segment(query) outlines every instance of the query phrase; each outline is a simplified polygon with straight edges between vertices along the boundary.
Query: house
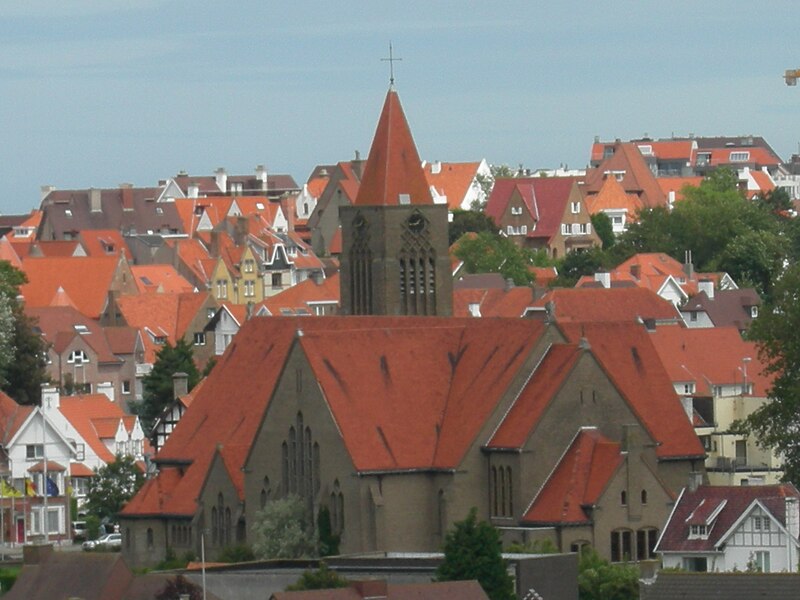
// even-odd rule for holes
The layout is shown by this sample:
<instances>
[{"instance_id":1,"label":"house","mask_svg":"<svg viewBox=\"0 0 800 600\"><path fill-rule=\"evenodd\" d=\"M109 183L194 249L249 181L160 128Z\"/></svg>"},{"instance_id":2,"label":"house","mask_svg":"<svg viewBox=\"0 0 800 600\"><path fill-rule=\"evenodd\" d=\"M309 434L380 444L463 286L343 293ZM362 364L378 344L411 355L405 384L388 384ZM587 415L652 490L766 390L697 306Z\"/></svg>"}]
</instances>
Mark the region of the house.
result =
<instances>
[{"instance_id":1,"label":"house","mask_svg":"<svg viewBox=\"0 0 800 600\"><path fill-rule=\"evenodd\" d=\"M364 600L368 599L405 600L448 600L452 599L475 600L485 600L489 598L476 580L443 582L398 584L389 583L385 580L352 581L348 587L335 589L277 592L270 595L270 600Z\"/></svg>"},{"instance_id":2,"label":"house","mask_svg":"<svg viewBox=\"0 0 800 600\"><path fill-rule=\"evenodd\" d=\"M702 327L721 327L732 326L743 332L748 329L753 319L757 318L761 303L761 299L756 291L751 288L716 290L712 281L701 279L698 283L699 292L690 298L680 308L681 315L687 327L693 328Z\"/></svg>"},{"instance_id":3,"label":"house","mask_svg":"<svg viewBox=\"0 0 800 600\"><path fill-rule=\"evenodd\" d=\"M135 399L134 386L137 365L143 361L144 345L137 329L125 327L102 327L98 322L83 315L70 305L35 308L26 307L26 314L36 320L36 327L45 340L47 347L47 373L65 394L77 393L103 393L127 410L127 401Z\"/></svg>"},{"instance_id":4,"label":"house","mask_svg":"<svg viewBox=\"0 0 800 600\"><path fill-rule=\"evenodd\" d=\"M156 454L164 444L192 402L195 394L199 391L204 380L199 382L190 393L188 389L188 376L185 372L173 373L173 392L174 400L155 420L149 434L153 450Z\"/></svg>"},{"instance_id":5,"label":"house","mask_svg":"<svg viewBox=\"0 0 800 600\"><path fill-rule=\"evenodd\" d=\"M655 176L661 178L673 178L684 177L690 174L692 166L695 162L698 143L695 139L684 139L654 140L646 137L636 140L631 140L631 145L638 149L648 167ZM613 142L602 142L596 137L591 150L590 163L592 167L597 167L615 154L619 147L620 139Z\"/></svg>"},{"instance_id":6,"label":"house","mask_svg":"<svg viewBox=\"0 0 800 600\"><path fill-rule=\"evenodd\" d=\"M589 213L575 178L526 177L522 178L497 178L485 209L486 214L492 217L503 233L518 245L535 250L544 249L551 258L561 258L568 252L584 250L601 244L600 238L593 229Z\"/></svg>"},{"instance_id":7,"label":"house","mask_svg":"<svg viewBox=\"0 0 800 600\"><path fill-rule=\"evenodd\" d=\"M335 274L329 277L324 277L320 276L308 279L270 297L263 303L264 311L255 310L253 314L265 314L286 316L291 315L305 315L326 316L338 314L339 310L340 288L339 274Z\"/></svg>"},{"instance_id":8,"label":"house","mask_svg":"<svg viewBox=\"0 0 800 600\"><path fill-rule=\"evenodd\" d=\"M671 208L674 207L675 203L683 200L685 195L686 188L698 188L704 179L701 177L658 177L657 181L667 199L667 206Z\"/></svg>"},{"instance_id":9,"label":"house","mask_svg":"<svg viewBox=\"0 0 800 600\"><path fill-rule=\"evenodd\" d=\"M493 274L469 275L454 284L453 299L453 314L457 317L523 317L536 298L536 290L527 286L514 286L513 282L505 281L500 274Z\"/></svg>"},{"instance_id":10,"label":"house","mask_svg":"<svg viewBox=\"0 0 800 600\"><path fill-rule=\"evenodd\" d=\"M244 196L265 196L271 199L280 198L283 194L300 191L298 185L290 175L285 174L271 173L262 165L257 165L252 175L229 175L224 167L216 169L213 176L192 176L182 171L172 178L159 182L160 186L173 190L174 197L208 197L224 195L237 197Z\"/></svg>"},{"instance_id":11,"label":"house","mask_svg":"<svg viewBox=\"0 0 800 600\"><path fill-rule=\"evenodd\" d=\"M329 177L326 186L319 197L315 207L308 219L307 225L311 232L312 246L314 253L321 257L330 255L330 248L340 224L339 215L339 210L341 206L353 204L357 196L365 161L356 153L356 158L352 161L339 162L332 171L326 168Z\"/></svg>"},{"instance_id":12,"label":"house","mask_svg":"<svg viewBox=\"0 0 800 600\"><path fill-rule=\"evenodd\" d=\"M640 197L634 193L627 193L615 177L610 176L605 178L597 194L587 196L586 201L588 210L591 215L602 213L608 216L612 226L612 230L615 235L623 233L630 224L638 221L638 215L643 207Z\"/></svg>"},{"instance_id":13,"label":"house","mask_svg":"<svg viewBox=\"0 0 800 600\"><path fill-rule=\"evenodd\" d=\"M666 198L656 180L655 173L648 165L639 147L633 143L616 142L603 150L603 160L595 167L588 170L581 184L581 190L589 203L591 196L598 194L607 178L612 177L618 181L625 193L635 195L643 208L652 208L666 205Z\"/></svg>"},{"instance_id":14,"label":"house","mask_svg":"<svg viewBox=\"0 0 800 600\"><path fill-rule=\"evenodd\" d=\"M457 210L468 210L472 207L484 204L488 197L481 182L490 182L493 178L488 164L484 159L478 162L448 163L439 161L423 162L422 166L435 203L446 203L450 211Z\"/></svg>"},{"instance_id":15,"label":"house","mask_svg":"<svg viewBox=\"0 0 800 600\"><path fill-rule=\"evenodd\" d=\"M734 421L745 418L767 402L772 377L764 374L765 365L761 362L756 344L742 339L738 329L733 327L721 327L706 329L692 329L674 325L659 325L648 330L650 337L662 361L707 453L706 468L711 483L716 485L761 484L778 482L782 475L782 461L773 451L760 447L754 438L734 432Z\"/></svg>"},{"instance_id":16,"label":"house","mask_svg":"<svg viewBox=\"0 0 800 600\"><path fill-rule=\"evenodd\" d=\"M800 493L791 483L762 486L690 486L682 491L658 541L656 551L661 557L665 568L681 568L686 571L719 572L756 570L765 573L797 573L800 545Z\"/></svg>"},{"instance_id":17,"label":"house","mask_svg":"<svg viewBox=\"0 0 800 600\"><path fill-rule=\"evenodd\" d=\"M674 306L647 288L625 287L601 287L555 288L548 291L529 305L524 316L535 318L546 318L559 323L588 322L668 323L679 321L679 316Z\"/></svg>"},{"instance_id":18,"label":"house","mask_svg":"<svg viewBox=\"0 0 800 600\"><path fill-rule=\"evenodd\" d=\"M49 186L44 187L41 205L42 217L37 236L37 240L75 240L84 230L113 230L125 233L136 233L167 236L184 235L183 227L174 202L160 200L164 188L138 188L125 184L116 189L58 190Z\"/></svg>"},{"instance_id":19,"label":"house","mask_svg":"<svg viewBox=\"0 0 800 600\"><path fill-rule=\"evenodd\" d=\"M250 318L242 326L155 458L158 474L147 482L120 514L124 556L134 564L155 564L172 548L178 553L197 550L202 538L207 558L214 559L229 545L247 542L258 511L272 500L291 494L299 496L312 523L320 507L327 506L343 552L427 552L440 548L449 527L476 506L479 515L501 528L507 542L548 539L564 552L574 543L591 542L604 557L624 556L627 542L647 548L690 472L703 471L704 451L641 324L553 324L535 319L450 318L450 291L438 283L451 276L446 242L447 206L433 204L396 91L389 89L355 204L341 208L343 241L341 294L344 316ZM561 477L553 478L578 437L579 442L617 460L592 462L585 480L607 492L585 494L597 507L578 530L568 522L525 521L526 511L546 484L557 490Z\"/></svg>"},{"instance_id":20,"label":"house","mask_svg":"<svg viewBox=\"0 0 800 600\"><path fill-rule=\"evenodd\" d=\"M246 320L252 316L252 307L224 302L213 313L204 329L204 343L212 352L214 357L221 356L232 342L234 337Z\"/></svg>"}]
</instances>

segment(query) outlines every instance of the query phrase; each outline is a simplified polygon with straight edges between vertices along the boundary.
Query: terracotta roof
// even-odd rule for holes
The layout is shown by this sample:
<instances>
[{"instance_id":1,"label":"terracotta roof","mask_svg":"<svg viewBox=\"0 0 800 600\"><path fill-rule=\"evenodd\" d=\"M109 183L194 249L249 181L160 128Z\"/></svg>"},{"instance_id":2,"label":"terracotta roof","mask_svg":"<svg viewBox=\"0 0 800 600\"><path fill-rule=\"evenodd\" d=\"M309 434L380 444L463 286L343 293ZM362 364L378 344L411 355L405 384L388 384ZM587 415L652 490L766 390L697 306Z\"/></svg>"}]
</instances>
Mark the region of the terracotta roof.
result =
<instances>
[{"instance_id":1,"label":"terracotta roof","mask_svg":"<svg viewBox=\"0 0 800 600\"><path fill-rule=\"evenodd\" d=\"M283 310L289 310L296 313L297 309L302 309L313 312L311 305L316 302L323 302L327 303L334 302L338 305L340 298L340 279L338 273L324 279L319 285L313 278L309 278L277 294L266 299L263 303L272 315L281 315Z\"/></svg>"},{"instance_id":2,"label":"terracotta roof","mask_svg":"<svg viewBox=\"0 0 800 600\"><path fill-rule=\"evenodd\" d=\"M190 293L195 291L194 286L178 273L173 265L157 264L151 265L132 265L131 270L140 293L150 292L155 293Z\"/></svg>"},{"instance_id":3,"label":"terracotta roof","mask_svg":"<svg viewBox=\"0 0 800 600\"><path fill-rule=\"evenodd\" d=\"M681 160L685 162L693 162L696 146L696 141L688 139L652 140L646 139L630 141L638 148L645 146L650 146L650 155L662 160ZM591 151L591 160L593 163L602 161L606 147L613 147L615 143L598 141L593 144Z\"/></svg>"},{"instance_id":4,"label":"terracotta roof","mask_svg":"<svg viewBox=\"0 0 800 600\"><path fill-rule=\"evenodd\" d=\"M669 199L670 192L674 192L676 202L680 201L684 199L684 188L688 187L699 187L704 178L702 177L658 177L657 181L664 194Z\"/></svg>"},{"instance_id":5,"label":"terracotta roof","mask_svg":"<svg viewBox=\"0 0 800 600\"><path fill-rule=\"evenodd\" d=\"M558 325L568 339L576 342L582 338L586 338L596 359L654 440L659 444L655 452L659 458L705 457L705 452L676 394L671 380L645 328L639 324L611 323L572 323Z\"/></svg>"},{"instance_id":6,"label":"terracotta roof","mask_svg":"<svg viewBox=\"0 0 800 600\"><path fill-rule=\"evenodd\" d=\"M700 486L693 492L687 488L683 490L667 523L656 548L656 552L691 552L714 551L720 543L724 542L730 529L755 501L759 501L781 525L786 526L785 498L790 497L800 498L800 492L791 484L785 484L756 486ZM705 507L717 507L724 503L723 507L711 524L708 539L689 539L689 523L693 514L698 511L703 511Z\"/></svg>"},{"instance_id":7,"label":"terracotta roof","mask_svg":"<svg viewBox=\"0 0 800 600\"><path fill-rule=\"evenodd\" d=\"M112 463L115 459L114 454L105 444L102 440L113 439L121 419L124 423L128 432L132 429L135 418L126 415L120 406L103 394L92 394L90 395L62 396L60 400L60 411L100 459L106 463Z\"/></svg>"},{"instance_id":8,"label":"terracotta roof","mask_svg":"<svg viewBox=\"0 0 800 600\"><path fill-rule=\"evenodd\" d=\"M533 288L523 286L504 289L491 288L482 290L476 289L453 289L453 315L457 317L471 317L470 306L478 303L481 317L507 317L511 318L523 316L527 308L533 304Z\"/></svg>"},{"instance_id":9,"label":"terracotta roof","mask_svg":"<svg viewBox=\"0 0 800 600\"><path fill-rule=\"evenodd\" d=\"M138 516L161 513L193 515L199 491L217 444L251 445L291 345L297 342L306 355L323 391L357 470L432 468L455 468L508 385L543 332L543 324L530 320L363 317L281 318L252 318L241 328L155 460L164 468L125 508L124 514ZM191 461L182 478L168 468L169 463ZM221 395L229 399L225 404L218 401Z\"/></svg>"},{"instance_id":10,"label":"terracotta roof","mask_svg":"<svg viewBox=\"0 0 800 600\"><path fill-rule=\"evenodd\" d=\"M648 289L635 287L619 288L589 287L585 288L558 288L550 290L530 305L543 309L552 301L555 320L560 323L579 322L613 322L617 321L634 323L641 319L674 320L679 319L679 314L673 305Z\"/></svg>"},{"instance_id":11,"label":"terracotta roof","mask_svg":"<svg viewBox=\"0 0 800 600\"><path fill-rule=\"evenodd\" d=\"M95 473L92 469L90 469L82 463L70 463L69 472L70 477L93 477Z\"/></svg>"},{"instance_id":12,"label":"terracotta roof","mask_svg":"<svg viewBox=\"0 0 800 600\"><path fill-rule=\"evenodd\" d=\"M569 524L574 525L592 522L591 515L584 509L593 507L624 460L620 444L610 441L595 429L591 428L579 431L572 443L522 518L523 522L530 523Z\"/></svg>"},{"instance_id":13,"label":"terracotta roof","mask_svg":"<svg viewBox=\"0 0 800 600\"><path fill-rule=\"evenodd\" d=\"M36 241L33 251L38 253L39 256L48 257L66 257L81 256L79 250L83 249L81 245L78 241L72 240L67 241L63 240L56 240L52 241Z\"/></svg>"},{"instance_id":14,"label":"terracotta roof","mask_svg":"<svg viewBox=\"0 0 800 600\"><path fill-rule=\"evenodd\" d=\"M703 279L710 279L718 283L720 274L695 272L691 278L687 277L683 264L665 253L640 253L633 256L616 267L610 274L612 283L619 281L631 282L641 287L646 287L656 292L660 290L669 276L673 278L686 295L692 296L698 292L698 280Z\"/></svg>"},{"instance_id":15,"label":"terracotta roof","mask_svg":"<svg viewBox=\"0 0 800 600\"><path fill-rule=\"evenodd\" d=\"M422 169L418 153L397 94L394 90L389 89L374 137L358 193L354 205L372 206L376 205L393 206L404 204L432 204L433 202L425 175Z\"/></svg>"},{"instance_id":16,"label":"terracotta roof","mask_svg":"<svg viewBox=\"0 0 800 600\"><path fill-rule=\"evenodd\" d=\"M62 472L67 471L67 468L59 463L54 461L48 460L46 466L48 472ZM44 472L45 468L45 464L44 461L40 461L27 468L27 471L33 473Z\"/></svg>"},{"instance_id":17,"label":"terracotta roof","mask_svg":"<svg viewBox=\"0 0 800 600\"><path fill-rule=\"evenodd\" d=\"M499 223L510 200L516 195L521 198L529 213L537 222L536 227L529 232L528 237L543 237L548 239L560 230L560 225L570 193L577 180L572 177L526 177L524 178L500 178L496 179L485 209L486 214Z\"/></svg>"},{"instance_id":18,"label":"terracotta roof","mask_svg":"<svg viewBox=\"0 0 800 600\"><path fill-rule=\"evenodd\" d=\"M636 194L627 194L619 182L612 176L607 176L597 194L587 195L586 199L587 209L591 214L611 210L626 210L627 222L632 222L636 220L639 212L643 207L640 197Z\"/></svg>"},{"instance_id":19,"label":"terracotta roof","mask_svg":"<svg viewBox=\"0 0 800 600\"><path fill-rule=\"evenodd\" d=\"M598 193L602 186L609 172L624 173L621 180L621 184L626 193L634 193L638 195L643 205L648 208L665 205L666 199L653 174L636 145L632 143L615 143L614 148L614 154L602 162L598 167L588 170L581 189L587 194Z\"/></svg>"},{"instance_id":20,"label":"terracotta roof","mask_svg":"<svg viewBox=\"0 0 800 600\"><path fill-rule=\"evenodd\" d=\"M22 261L15 248L8 239L7 237L0 237L0 260L7 261L13 266L19 269L22 269Z\"/></svg>"},{"instance_id":21,"label":"terracotta roof","mask_svg":"<svg viewBox=\"0 0 800 600\"><path fill-rule=\"evenodd\" d=\"M96 353L98 361L102 363L115 363L121 360L116 356L106 330L94 320L87 317L71 306L53 306L49 307L26 307L26 313L37 320L37 324L47 342L53 344L53 350L61 355L75 339L79 338Z\"/></svg>"},{"instance_id":22,"label":"terracotta roof","mask_svg":"<svg viewBox=\"0 0 800 600\"><path fill-rule=\"evenodd\" d=\"M19 430L22 425L34 410L34 406L25 406L17 404L14 400L0 390L0 435L2 435L0 442L5 446L9 443Z\"/></svg>"},{"instance_id":23,"label":"terracotta roof","mask_svg":"<svg viewBox=\"0 0 800 600\"><path fill-rule=\"evenodd\" d=\"M772 376L765 376L762 372L765 366L759 361L756 343L743 340L738 329L731 327L689 328L674 326L660 326L650 333L650 337L672 381L677 382L694 381L696 395L713 395L713 385L743 385L745 358L751 359L746 366L748 383L753 384L754 390L752 395L758 397L766 397L772 382Z\"/></svg>"},{"instance_id":24,"label":"terracotta roof","mask_svg":"<svg viewBox=\"0 0 800 600\"><path fill-rule=\"evenodd\" d=\"M382 581L370 580L351 582L350 586L344 588L287 592L276 592L271 596L271 600L376 600L380 599L391 600L488 600L487 596L477 581L452 581L444 582L395 584Z\"/></svg>"},{"instance_id":25,"label":"terracotta roof","mask_svg":"<svg viewBox=\"0 0 800 600\"><path fill-rule=\"evenodd\" d=\"M86 250L89 256L101 256L118 255L121 251L129 261L133 258L120 231L118 230L84 230L79 233L79 238L83 246Z\"/></svg>"},{"instance_id":26,"label":"terracotta roof","mask_svg":"<svg viewBox=\"0 0 800 600\"><path fill-rule=\"evenodd\" d=\"M424 173L429 186L435 189L440 196L446 196L449 210L466 208L462 204L474 181L481 163L477 162L450 163L438 162L431 162L424 165Z\"/></svg>"},{"instance_id":27,"label":"terracotta roof","mask_svg":"<svg viewBox=\"0 0 800 600\"><path fill-rule=\"evenodd\" d=\"M26 306L35 307L49 306L58 292L59 287L63 289L77 308L85 315L92 318L98 318L105 305L113 277L117 269L119 258L113 257L28 258L23 263L23 269L28 278L28 282L20 287L20 293L24 296Z\"/></svg>"}]
</instances>

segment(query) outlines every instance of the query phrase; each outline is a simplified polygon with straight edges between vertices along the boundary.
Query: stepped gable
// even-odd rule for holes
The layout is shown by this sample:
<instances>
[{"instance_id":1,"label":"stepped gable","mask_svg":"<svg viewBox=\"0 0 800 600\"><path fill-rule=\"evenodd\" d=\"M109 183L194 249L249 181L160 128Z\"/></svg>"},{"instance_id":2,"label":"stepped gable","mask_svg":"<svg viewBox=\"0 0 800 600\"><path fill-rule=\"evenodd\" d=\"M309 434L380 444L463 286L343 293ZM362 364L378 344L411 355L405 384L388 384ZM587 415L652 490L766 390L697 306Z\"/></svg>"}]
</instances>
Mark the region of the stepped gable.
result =
<instances>
[{"instance_id":1,"label":"stepped gable","mask_svg":"<svg viewBox=\"0 0 800 600\"><path fill-rule=\"evenodd\" d=\"M641 324L611 323L559 323L558 327L570 341L576 342L583 338L587 340L596 359L637 416L643 426L658 444L656 452L659 459L704 458L705 452L674 390L672 383L646 330Z\"/></svg>"},{"instance_id":2,"label":"stepped gable","mask_svg":"<svg viewBox=\"0 0 800 600\"><path fill-rule=\"evenodd\" d=\"M421 205L432 205L433 201L417 150L396 91L390 88L386 98L354 205L359 206L393 206L402 204ZM407 196L408 202L400 200Z\"/></svg>"},{"instance_id":3,"label":"stepped gable","mask_svg":"<svg viewBox=\"0 0 800 600\"><path fill-rule=\"evenodd\" d=\"M590 523L591 519L583 507L593 507L617 470L624 463L620 444L611 441L594 428L581 430L522 518L523 522L531 523L568 524L576 525Z\"/></svg>"}]
</instances>

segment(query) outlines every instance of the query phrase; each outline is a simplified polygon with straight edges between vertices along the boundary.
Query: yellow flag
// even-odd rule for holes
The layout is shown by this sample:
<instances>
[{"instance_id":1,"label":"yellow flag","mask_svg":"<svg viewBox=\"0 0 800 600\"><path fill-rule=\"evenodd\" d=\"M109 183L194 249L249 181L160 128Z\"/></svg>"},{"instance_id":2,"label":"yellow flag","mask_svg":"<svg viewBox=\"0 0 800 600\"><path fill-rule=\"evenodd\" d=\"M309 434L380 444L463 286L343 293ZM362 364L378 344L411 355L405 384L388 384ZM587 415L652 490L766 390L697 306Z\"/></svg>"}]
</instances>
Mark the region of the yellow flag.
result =
<instances>
[{"instance_id":1,"label":"yellow flag","mask_svg":"<svg viewBox=\"0 0 800 600\"><path fill-rule=\"evenodd\" d=\"M22 493L12 486L8 484L7 480L0 480L0 496L5 497L22 497Z\"/></svg>"},{"instance_id":2,"label":"yellow flag","mask_svg":"<svg viewBox=\"0 0 800 600\"><path fill-rule=\"evenodd\" d=\"M30 497L36 496L36 491L33 483L32 480L26 478L25 480L26 494L28 496L32 496Z\"/></svg>"}]
</instances>

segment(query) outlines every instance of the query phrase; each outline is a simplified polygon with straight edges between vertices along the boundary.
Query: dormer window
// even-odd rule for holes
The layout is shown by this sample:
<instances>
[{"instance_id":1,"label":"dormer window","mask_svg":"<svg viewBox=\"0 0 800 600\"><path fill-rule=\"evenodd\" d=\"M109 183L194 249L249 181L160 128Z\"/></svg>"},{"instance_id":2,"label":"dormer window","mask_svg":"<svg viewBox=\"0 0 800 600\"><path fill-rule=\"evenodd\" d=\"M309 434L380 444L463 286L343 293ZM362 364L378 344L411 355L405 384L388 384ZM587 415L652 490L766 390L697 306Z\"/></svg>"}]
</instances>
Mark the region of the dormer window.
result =
<instances>
[{"instance_id":1,"label":"dormer window","mask_svg":"<svg viewBox=\"0 0 800 600\"><path fill-rule=\"evenodd\" d=\"M73 215L71 209L65 209L65 216L71 218Z\"/></svg>"},{"instance_id":2,"label":"dormer window","mask_svg":"<svg viewBox=\"0 0 800 600\"><path fill-rule=\"evenodd\" d=\"M578 214L580 211L580 203L581 202L577 201L575 202L571 202L571 213L574 214Z\"/></svg>"},{"instance_id":3,"label":"dormer window","mask_svg":"<svg viewBox=\"0 0 800 600\"><path fill-rule=\"evenodd\" d=\"M689 539L708 539L709 529L707 525L691 525L689 533Z\"/></svg>"},{"instance_id":4,"label":"dormer window","mask_svg":"<svg viewBox=\"0 0 800 600\"><path fill-rule=\"evenodd\" d=\"M751 318L757 318L758 316L758 306L751 306L750 309L750 314Z\"/></svg>"},{"instance_id":5,"label":"dormer window","mask_svg":"<svg viewBox=\"0 0 800 600\"><path fill-rule=\"evenodd\" d=\"M511 209L511 214L514 215L521 215L522 213L522 207L520 206L512 206Z\"/></svg>"},{"instance_id":6,"label":"dormer window","mask_svg":"<svg viewBox=\"0 0 800 600\"><path fill-rule=\"evenodd\" d=\"M694 382L683 383L683 393L686 394L693 394L695 391L695 386Z\"/></svg>"},{"instance_id":7,"label":"dormer window","mask_svg":"<svg viewBox=\"0 0 800 600\"><path fill-rule=\"evenodd\" d=\"M744 152L741 151L737 152L730 152L730 162L746 162L749 160L750 156L749 152Z\"/></svg>"}]
</instances>

